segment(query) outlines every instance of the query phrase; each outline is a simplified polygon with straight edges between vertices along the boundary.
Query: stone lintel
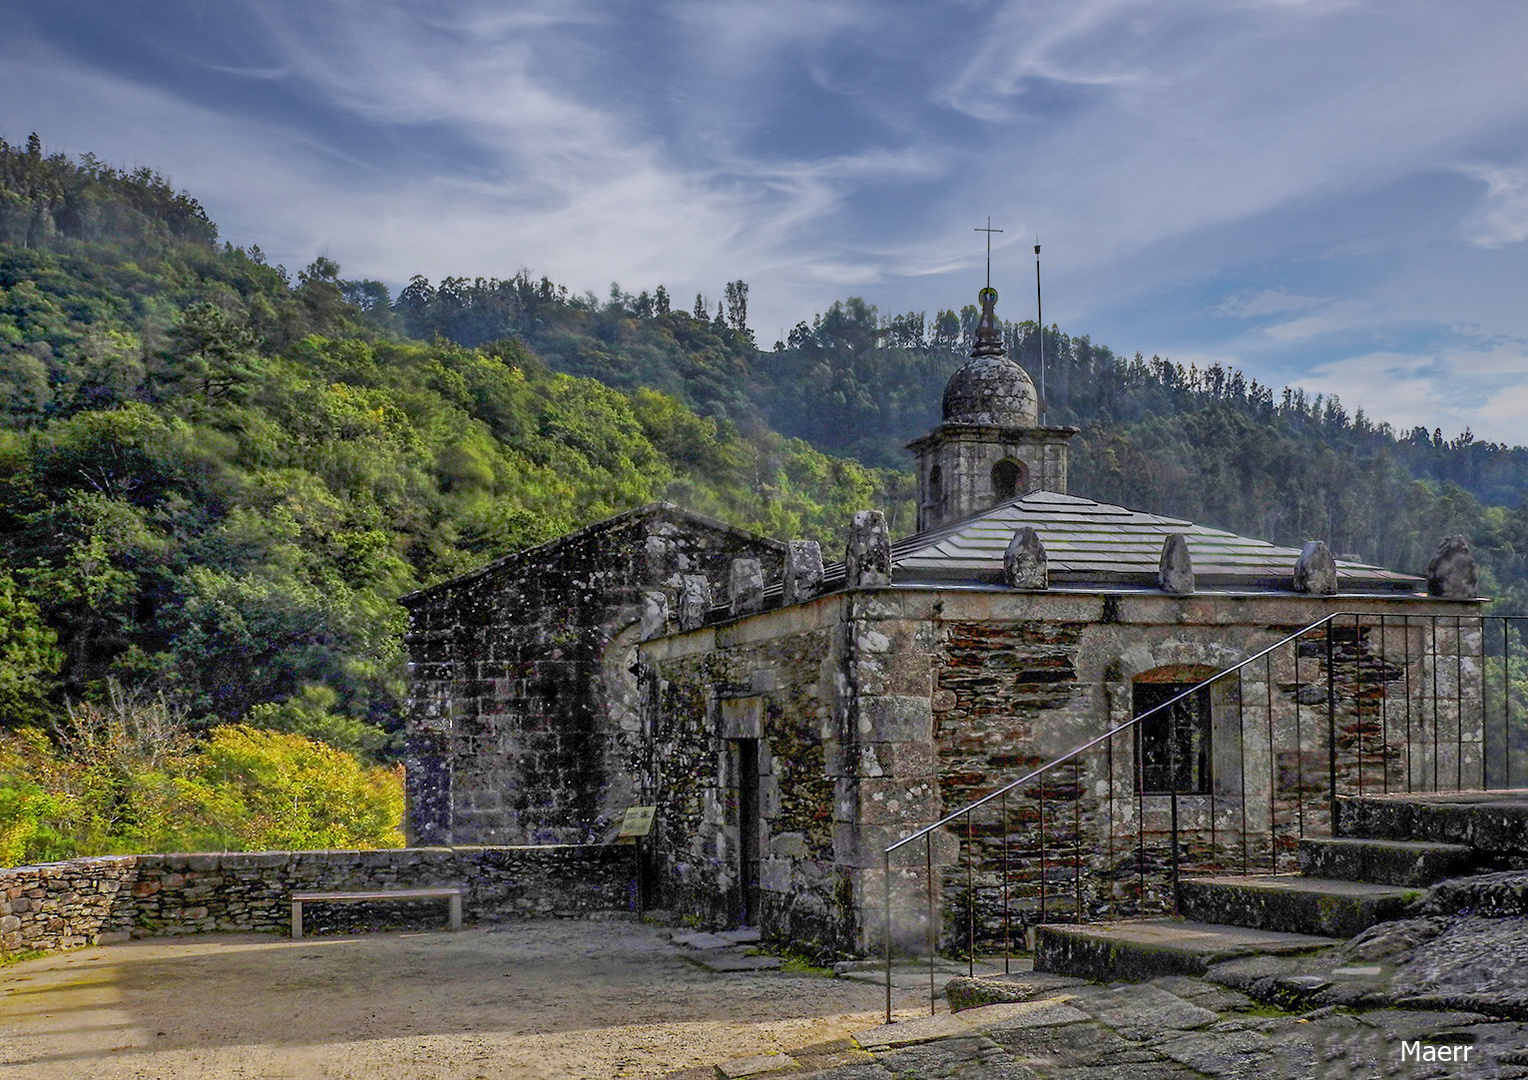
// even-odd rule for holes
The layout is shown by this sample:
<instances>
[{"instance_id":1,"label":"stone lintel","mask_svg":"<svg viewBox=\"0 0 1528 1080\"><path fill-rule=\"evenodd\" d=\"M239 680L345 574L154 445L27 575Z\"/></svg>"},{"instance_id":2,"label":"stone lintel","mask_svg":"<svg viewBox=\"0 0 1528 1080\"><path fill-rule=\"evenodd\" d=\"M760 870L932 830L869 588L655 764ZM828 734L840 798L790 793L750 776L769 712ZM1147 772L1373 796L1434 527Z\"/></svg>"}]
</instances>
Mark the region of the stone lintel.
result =
<instances>
[{"instance_id":1,"label":"stone lintel","mask_svg":"<svg viewBox=\"0 0 1528 1080\"><path fill-rule=\"evenodd\" d=\"M763 698L759 696L724 698L720 701L721 723L720 737L724 739L758 739L763 737Z\"/></svg>"}]
</instances>

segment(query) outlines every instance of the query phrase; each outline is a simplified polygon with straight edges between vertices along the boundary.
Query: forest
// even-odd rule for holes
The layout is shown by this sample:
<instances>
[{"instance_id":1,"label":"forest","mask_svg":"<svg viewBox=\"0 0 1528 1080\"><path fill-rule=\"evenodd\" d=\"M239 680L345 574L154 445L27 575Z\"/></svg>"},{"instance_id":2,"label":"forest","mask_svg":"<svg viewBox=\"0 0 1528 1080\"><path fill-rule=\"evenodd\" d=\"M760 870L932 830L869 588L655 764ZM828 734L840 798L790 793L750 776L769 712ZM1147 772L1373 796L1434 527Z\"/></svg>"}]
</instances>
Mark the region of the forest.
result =
<instances>
[{"instance_id":1,"label":"forest","mask_svg":"<svg viewBox=\"0 0 1528 1080\"><path fill-rule=\"evenodd\" d=\"M725 282L721 296L676 303L665 290L578 294L525 270L503 279L414 279L396 295L322 257L295 274L221 238L202 206L155 173L42 154L35 136L23 147L0 142L0 865L110 850L395 845L401 804L396 737L403 691L402 594L628 507L661 498L773 536L816 538L833 548L854 509L884 507L897 534L912 528L912 483L902 445L935 423L942 384L968 351L975 307L888 316L850 297L763 348L748 331L746 282ZM1472 538L1496 612L1528 612L1528 450L1419 430L1398 433L1333 399L1259 385L1236 370L1185 368L1163 358L1125 357L1051 325L1044 331L1048 422L1076 424L1072 491L1291 544L1322 537L1337 551L1414 572L1448 532ZM1041 328L1005 323L1011 354L1036 370Z\"/></svg>"}]
</instances>

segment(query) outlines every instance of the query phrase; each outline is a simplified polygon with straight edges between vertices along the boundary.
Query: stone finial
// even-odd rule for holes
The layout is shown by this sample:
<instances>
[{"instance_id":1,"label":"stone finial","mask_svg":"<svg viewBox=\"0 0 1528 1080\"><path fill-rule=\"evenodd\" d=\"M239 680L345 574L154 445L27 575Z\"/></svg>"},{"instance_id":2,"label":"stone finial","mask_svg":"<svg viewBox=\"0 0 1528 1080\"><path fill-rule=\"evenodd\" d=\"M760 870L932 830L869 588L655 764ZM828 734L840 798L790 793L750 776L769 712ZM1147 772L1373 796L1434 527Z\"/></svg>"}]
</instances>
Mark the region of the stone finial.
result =
<instances>
[{"instance_id":1,"label":"stone finial","mask_svg":"<svg viewBox=\"0 0 1528 1080\"><path fill-rule=\"evenodd\" d=\"M695 629L704 625L712 603L710 581L704 575L685 575L682 580L678 603L678 621L680 629L686 631Z\"/></svg>"},{"instance_id":2,"label":"stone finial","mask_svg":"<svg viewBox=\"0 0 1528 1080\"><path fill-rule=\"evenodd\" d=\"M669 606L667 593L660 591L646 591L643 595L643 603L640 620L640 633L643 641L663 634L666 630L669 617Z\"/></svg>"},{"instance_id":3,"label":"stone finial","mask_svg":"<svg viewBox=\"0 0 1528 1080\"><path fill-rule=\"evenodd\" d=\"M1327 545L1321 541L1312 541L1305 544L1295 564L1292 585L1293 591L1319 595L1334 595L1338 590L1338 580L1335 560Z\"/></svg>"},{"instance_id":4,"label":"stone finial","mask_svg":"<svg viewBox=\"0 0 1528 1080\"><path fill-rule=\"evenodd\" d=\"M876 509L855 512L845 555L847 586L851 588L889 585L891 580L891 567L889 534L884 514Z\"/></svg>"},{"instance_id":5,"label":"stone finial","mask_svg":"<svg viewBox=\"0 0 1528 1080\"><path fill-rule=\"evenodd\" d=\"M783 577L783 604L789 605L809 600L820 591L823 579L823 565L820 546L816 541L794 540L789 542Z\"/></svg>"},{"instance_id":6,"label":"stone finial","mask_svg":"<svg viewBox=\"0 0 1528 1080\"><path fill-rule=\"evenodd\" d=\"M1195 592L1195 576L1186 536L1175 533L1165 536L1159 563L1158 585L1161 590L1172 595L1187 595Z\"/></svg>"},{"instance_id":7,"label":"stone finial","mask_svg":"<svg viewBox=\"0 0 1528 1080\"><path fill-rule=\"evenodd\" d=\"M731 563L728 598L730 613L735 616L756 612L762 610L764 597L764 578L760 560L751 558L734 558Z\"/></svg>"},{"instance_id":8,"label":"stone finial","mask_svg":"<svg viewBox=\"0 0 1528 1080\"><path fill-rule=\"evenodd\" d=\"M1427 569L1429 595L1450 599L1468 599L1478 597L1478 580L1477 567L1466 538L1462 536L1447 536L1440 543Z\"/></svg>"},{"instance_id":9,"label":"stone finial","mask_svg":"<svg viewBox=\"0 0 1528 1080\"><path fill-rule=\"evenodd\" d=\"M1004 579L1009 586L1016 589L1033 590L1044 590L1048 588L1048 572L1046 551L1035 529L1026 525L1016 531L1005 552L1004 559Z\"/></svg>"}]
</instances>

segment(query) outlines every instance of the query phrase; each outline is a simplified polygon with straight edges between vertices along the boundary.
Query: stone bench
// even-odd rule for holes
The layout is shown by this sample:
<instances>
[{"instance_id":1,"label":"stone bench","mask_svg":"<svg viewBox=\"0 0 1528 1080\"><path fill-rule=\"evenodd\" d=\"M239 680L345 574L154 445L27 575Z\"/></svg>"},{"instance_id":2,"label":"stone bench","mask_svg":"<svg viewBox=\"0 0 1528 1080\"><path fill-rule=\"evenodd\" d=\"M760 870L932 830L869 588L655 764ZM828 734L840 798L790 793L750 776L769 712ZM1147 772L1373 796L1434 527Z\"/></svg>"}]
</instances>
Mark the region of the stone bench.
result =
<instances>
[{"instance_id":1,"label":"stone bench","mask_svg":"<svg viewBox=\"0 0 1528 1080\"><path fill-rule=\"evenodd\" d=\"M445 899L449 901L450 930L460 930L462 923L462 889L458 887L429 887L404 889L360 891L305 892L291 894L291 912L292 939L300 939L303 935L303 904L313 902L338 903L390 902L405 900Z\"/></svg>"}]
</instances>

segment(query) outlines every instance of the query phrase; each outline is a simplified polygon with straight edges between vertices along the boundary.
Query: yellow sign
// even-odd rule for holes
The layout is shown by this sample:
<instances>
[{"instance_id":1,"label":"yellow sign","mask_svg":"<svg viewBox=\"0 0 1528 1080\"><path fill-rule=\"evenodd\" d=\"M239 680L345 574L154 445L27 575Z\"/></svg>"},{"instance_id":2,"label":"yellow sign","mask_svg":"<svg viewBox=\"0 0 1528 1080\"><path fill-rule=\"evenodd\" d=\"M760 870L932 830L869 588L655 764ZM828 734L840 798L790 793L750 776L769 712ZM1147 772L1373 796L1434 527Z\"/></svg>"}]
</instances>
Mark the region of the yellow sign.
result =
<instances>
[{"instance_id":1,"label":"yellow sign","mask_svg":"<svg viewBox=\"0 0 1528 1080\"><path fill-rule=\"evenodd\" d=\"M627 809L617 833L617 839L632 838L650 835L656 812L656 806L632 806Z\"/></svg>"}]
</instances>

